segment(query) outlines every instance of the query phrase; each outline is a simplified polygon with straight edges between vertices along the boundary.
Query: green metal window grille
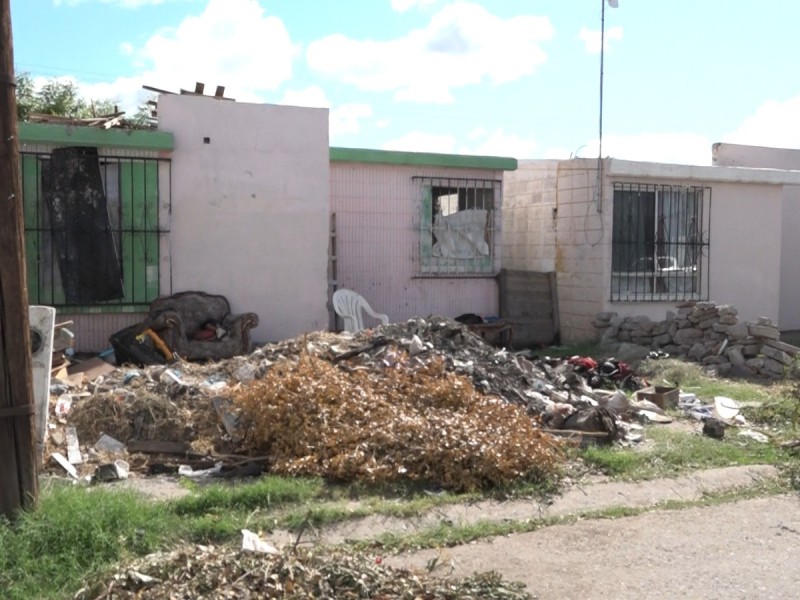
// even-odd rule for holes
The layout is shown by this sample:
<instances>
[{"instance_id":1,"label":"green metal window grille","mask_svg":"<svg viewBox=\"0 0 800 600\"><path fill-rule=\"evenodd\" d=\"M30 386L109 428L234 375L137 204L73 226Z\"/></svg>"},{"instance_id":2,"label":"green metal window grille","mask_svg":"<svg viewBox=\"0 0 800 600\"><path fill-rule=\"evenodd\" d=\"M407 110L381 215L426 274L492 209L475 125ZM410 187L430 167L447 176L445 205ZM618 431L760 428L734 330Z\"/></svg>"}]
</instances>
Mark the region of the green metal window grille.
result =
<instances>
[{"instance_id":1,"label":"green metal window grille","mask_svg":"<svg viewBox=\"0 0 800 600\"><path fill-rule=\"evenodd\" d=\"M28 294L30 303L48 305L78 312L102 312L135 311L144 309L161 293L161 257L168 244L169 229L171 165L169 159L98 156L113 238L122 269L123 297L87 306L68 303L65 296L53 242L55 230L51 222L43 194L42 173L50 154L23 152L21 156Z\"/></svg>"},{"instance_id":2,"label":"green metal window grille","mask_svg":"<svg viewBox=\"0 0 800 600\"><path fill-rule=\"evenodd\" d=\"M496 208L501 203L502 181L478 179L414 177L420 193L418 223L419 240L417 261L419 276L490 276L495 274L495 262L497 235L496 222Z\"/></svg>"}]
</instances>

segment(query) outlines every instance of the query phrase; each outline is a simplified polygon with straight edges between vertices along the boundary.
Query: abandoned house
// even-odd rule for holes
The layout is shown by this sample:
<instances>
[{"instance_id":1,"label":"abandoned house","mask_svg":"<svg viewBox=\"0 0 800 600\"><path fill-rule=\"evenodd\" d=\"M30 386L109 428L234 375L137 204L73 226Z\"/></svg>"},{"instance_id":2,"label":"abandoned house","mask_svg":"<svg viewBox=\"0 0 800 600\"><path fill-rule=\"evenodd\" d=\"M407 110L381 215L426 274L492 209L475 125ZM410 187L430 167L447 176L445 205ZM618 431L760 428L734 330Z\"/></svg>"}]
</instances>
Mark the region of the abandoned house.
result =
<instances>
[{"instance_id":1,"label":"abandoned house","mask_svg":"<svg viewBox=\"0 0 800 600\"><path fill-rule=\"evenodd\" d=\"M782 329L800 329L800 311L796 306L800 280L795 231L800 224L800 151L717 144L710 167L606 159L536 160L385 151L328 147L328 109L237 103L200 96L166 94L159 98L159 131L141 131L27 123L20 125L29 303L56 306L59 320L73 320L77 350L98 351L108 347L108 335L140 320L155 298L190 289L225 295L234 312L253 311L260 317L251 339L264 343L338 325L329 300L335 288L353 288L393 321L432 314L454 317L465 313L509 317L515 324L515 341L524 346L545 323L567 343L595 337L592 319L599 311L660 319L679 302L705 300L735 305L744 321L767 316Z\"/></svg>"},{"instance_id":2,"label":"abandoned house","mask_svg":"<svg viewBox=\"0 0 800 600\"><path fill-rule=\"evenodd\" d=\"M760 316L770 318L783 330L800 328L800 310L796 302L800 288L800 266L796 230L800 222L800 169L800 152L716 144L712 166L690 166L607 159L542 160L521 161L518 169L505 175L503 266L508 269L556 273L558 315L562 340L571 343L594 338L593 317L599 312L615 312L622 316L647 316L658 322L680 302L706 300L737 306L741 320L754 320Z\"/></svg>"},{"instance_id":3,"label":"abandoned house","mask_svg":"<svg viewBox=\"0 0 800 600\"><path fill-rule=\"evenodd\" d=\"M516 159L329 148L327 109L240 103L188 95L162 95L159 100L159 131L138 131L27 123L20 126L30 304L56 306L59 321L72 320L78 351L99 351L109 347L109 335L141 320L155 298L186 290L200 290L227 296L233 312L253 311L260 317L251 339L261 342L279 340L335 325L329 297L339 286L355 289L394 321L418 315L497 314L502 242L501 219L504 172L516 168Z\"/></svg>"}]
</instances>

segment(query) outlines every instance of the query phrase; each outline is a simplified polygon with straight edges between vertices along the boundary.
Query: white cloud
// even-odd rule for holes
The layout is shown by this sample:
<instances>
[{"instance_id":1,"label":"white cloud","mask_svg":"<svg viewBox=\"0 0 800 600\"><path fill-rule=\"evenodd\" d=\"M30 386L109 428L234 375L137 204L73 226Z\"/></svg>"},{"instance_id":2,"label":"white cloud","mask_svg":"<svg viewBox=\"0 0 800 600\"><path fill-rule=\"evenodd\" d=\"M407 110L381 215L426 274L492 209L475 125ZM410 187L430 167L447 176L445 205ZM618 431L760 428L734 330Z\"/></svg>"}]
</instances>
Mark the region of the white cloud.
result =
<instances>
[{"instance_id":1,"label":"white cloud","mask_svg":"<svg viewBox=\"0 0 800 600\"><path fill-rule=\"evenodd\" d=\"M283 23L279 18L267 15L256 0L209 0L201 14L187 16L176 28L160 30L149 38L142 47L132 50L131 58L141 73L130 77L120 77L113 81L93 84L79 84L83 94L95 98L114 99L126 113L134 111L149 94L141 89L142 84L177 92L180 89L194 89L195 82L204 82L207 90L213 91L218 84L226 87L225 95L241 101L262 102L263 92L274 90L292 77L292 59L297 52ZM129 43L125 43L119 48L124 54L128 49Z\"/></svg>"},{"instance_id":2,"label":"white cloud","mask_svg":"<svg viewBox=\"0 0 800 600\"><path fill-rule=\"evenodd\" d=\"M593 30L583 27L579 33L579 37L584 43L586 51L591 54L599 54L601 47L601 31L597 30ZM621 40L623 36L623 28L619 26L608 28L605 32L604 48L607 52L609 48L609 40Z\"/></svg>"},{"instance_id":3,"label":"white cloud","mask_svg":"<svg viewBox=\"0 0 800 600\"><path fill-rule=\"evenodd\" d=\"M82 96L88 100L112 100L117 104L119 109L124 111L129 115L133 115L142 104L153 94L142 89L143 80L139 77L120 77L112 82L89 84L79 82L78 85Z\"/></svg>"},{"instance_id":4,"label":"white cloud","mask_svg":"<svg viewBox=\"0 0 800 600\"><path fill-rule=\"evenodd\" d=\"M319 108L330 108L331 104L325 94L324 90L318 86L310 86L301 90L290 90L286 91L283 97L278 104L304 107Z\"/></svg>"},{"instance_id":5,"label":"white cloud","mask_svg":"<svg viewBox=\"0 0 800 600\"><path fill-rule=\"evenodd\" d=\"M537 146L536 142L531 138L527 138L511 133L506 133L502 128L490 132L480 128L472 131L467 138L473 140L473 144L463 146L459 148L459 153L489 156L507 156L522 159L533 157Z\"/></svg>"},{"instance_id":6,"label":"white cloud","mask_svg":"<svg viewBox=\"0 0 800 600\"><path fill-rule=\"evenodd\" d=\"M373 109L369 104L361 103L351 103L349 104L344 104L331 110L330 115L330 133L332 139L344 134L360 133L361 129L361 121L373 117Z\"/></svg>"},{"instance_id":7,"label":"white cloud","mask_svg":"<svg viewBox=\"0 0 800 600\"><path fill-rule=\"evenodd\" d=\"M800 95L784 101L770 100L765 102L733 132L722 137L724 142L782 148L800 148Z\"/></svg>"},{"instance_id":8,"label":"white cloud","mask_svg":"<svg viewBox=\"0 0 800 600\"><path fill-rule=\"evenodd\" d=\"M286 92L279 104L317 108L331 108L329 115L329 134L332 142L342 135L357 133L361 132L361 121L373 117L373 108L367 103L349 103L334 107L327 97L323 89L318 86L310 86L301 90L291 90Z\"/></svg>"},{"instance_id":9,"label":"white cloud","mask_svg":"<svg viewBox=\"0 0 800 600\"><path fill-rule=\"evenodd\" d=\"M384 150L393 150L419 152L448 153L453 153L456 145L456 139L454 135L444 134L440 135L417 131L412 131L398 138L389 141L382 145Z\"/></svg>"},{"instance_id":10,"label":"white cloud","mask_svg":"<svg viewBox=\"0 0 800 600\"><path fill-rule=\"evenodd\" d=\"M196 80L211 86L226 85L226 96L247 101L258 100L260 92L275 89L291 78L294 49L287 29L279 18L267 15L256 0L210 0L201 15L187 17L176 29L157 33L150 38L140 52L140 57L153 66L147 74L152 85L169 89L192 86Z\"/></svg>"},{"instance_id":11,"label":"white cloud","mask_svg":"<svg viewBox=\"0 0 800 600\"><path fill-rule=\"evenodd\" d=\"M433 4L437 0L391 0L391 5L393 10L397 12L405 12L412 8L417 7L422 7L427 6Z\"/></svg>"},{"instance_id":12,"label":"white cloud","mask_svg":"<svg viewBox=\"0 0 800 600\"><path fill-rule=\"evenodd\" d=\"M308 64L316 71L368 91L394 92L395 100L437 103L453 103L452 89L478 84L487 80L495 84L511 82L533 73L548 58L539 44L553 37L553 28L547 17L521 16L504 19L491 14L480 5L467 2L455 2L435 13L426 28L414 30L403 37L385 41L357 40L338 34L326 37L309 45L307 52Z\"/></svg>"},{"instance_id":13,"label":"white cloud","mask_svg":"<svg viewBox=\"0 0 800 600\"><path fill-rule=\"evenodd\" d=\"M125 56L131 56L134 52L134 48L132 44L128 42L122 42L119 47L120 53Z\"/></svg>"},{"instance_id":14,"label":"white cloud","mask_svg":"<svg viewBox=\"0 0 800 600\"><path fill-rule=\"evenodd\" d=\"M608 135L603 137L603 156L636 161L694 165L711 165L711 141L703 135L692 133L651 132L635 135ZM582 158L594 157L598 156L598 142L596 139L589 142L579 151Z\"/></svg>"},{"instance_id":15,"label":"white cloud","mask_svg":"<svg viewBox=\"0 0 800 600\"><path fill-rule=\"evenodd\" d=\"M138 8L147 5L158 5L178 0L96 0L96 1L107 4L116 4L123 8ZM90 2L93 0L53 0L53 4L57 7L63 5L69 6L71 7Z\"/></svg>"}]
</instances>

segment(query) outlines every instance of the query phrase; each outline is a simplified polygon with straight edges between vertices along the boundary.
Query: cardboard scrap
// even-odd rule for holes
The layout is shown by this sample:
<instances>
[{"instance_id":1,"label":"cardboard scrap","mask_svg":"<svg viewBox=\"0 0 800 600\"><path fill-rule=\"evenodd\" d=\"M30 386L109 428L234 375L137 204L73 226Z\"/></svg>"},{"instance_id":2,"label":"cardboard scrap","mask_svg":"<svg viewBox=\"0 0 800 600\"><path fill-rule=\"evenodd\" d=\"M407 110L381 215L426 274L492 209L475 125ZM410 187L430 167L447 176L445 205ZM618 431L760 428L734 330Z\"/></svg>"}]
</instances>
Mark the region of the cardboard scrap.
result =
<instances>
[{"instance_id":1,"label":"cardboard scrap","mask_svg":"<svg viewBox=\"0 0 800 600\"><path fill-rule=\"evenodd\" d=\"M72 365L68 369L69 375L83 374L86 380L91 381L95 380L97 377L107 375L115 371L116 367L110 364L98 357L94 357L85 361Z\"/></svg>"}]
</instances>

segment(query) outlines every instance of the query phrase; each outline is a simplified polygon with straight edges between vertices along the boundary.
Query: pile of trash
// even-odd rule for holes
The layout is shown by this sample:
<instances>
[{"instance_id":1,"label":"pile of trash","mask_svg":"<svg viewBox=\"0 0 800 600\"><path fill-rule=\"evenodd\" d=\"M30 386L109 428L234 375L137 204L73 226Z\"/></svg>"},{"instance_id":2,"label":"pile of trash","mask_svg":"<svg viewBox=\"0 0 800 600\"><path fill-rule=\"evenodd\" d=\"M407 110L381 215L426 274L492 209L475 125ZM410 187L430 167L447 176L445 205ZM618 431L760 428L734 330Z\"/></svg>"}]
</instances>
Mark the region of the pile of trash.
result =
<instances>
[{"instance_id":1,"label":"pile of trash","mask_svg":"<svg viewBox=\"0 0 800 600\"><path fill-rule=\"evenodd\" d=\"M426 573L388 567L381 559L347 551L328 553L287 548L282 551L246 552L230 548L197 545L183 547L170 552L149 555L125 567L106 581L87 585L75 595L75 600L97 600L111 598L122 600L141 598L169 600L175 598L317 598L326 599L355 598L398 598L436 600L459 598L469 600L528 600L532 598L522 583L504 581L496 572L476 574L464 579L442 578Z\"/></svg>"},{"instance_id":2,"label":"pile of trash","mask_svg":"<svg viewBox=\"0 0 800 600\"><path fill-rule=\"evenodd\" d=\"M88 382L53 379L48 453L55 469L65 469L76 479L93 479L102 465L106 475L176 473L192 476L238 476L270 469L288 473L316 473L339 479L376 481L418 479L462 489L495 485L517 478L539 477L551 472L558 461L558 445L549 434L608 442L640 439L642 422L670 420L661 408L650 401L630 398L618 388L635 389L644 385L624 362L610 360L598 364L587 358L549 359L492 347L462 324L442 317L419 318L353 334L317 332L262 347L249 354L217 362L195 363L178 360L168 365L120 366Z\"/></svg>"}]
</instances>

